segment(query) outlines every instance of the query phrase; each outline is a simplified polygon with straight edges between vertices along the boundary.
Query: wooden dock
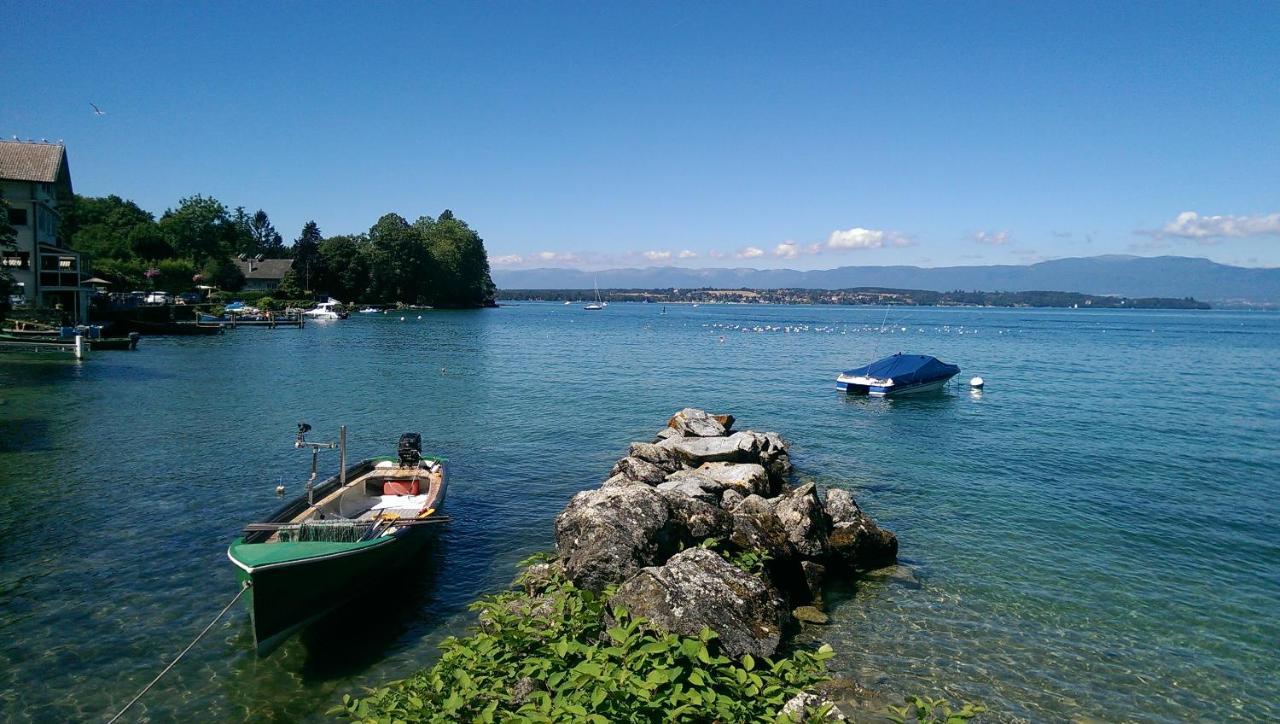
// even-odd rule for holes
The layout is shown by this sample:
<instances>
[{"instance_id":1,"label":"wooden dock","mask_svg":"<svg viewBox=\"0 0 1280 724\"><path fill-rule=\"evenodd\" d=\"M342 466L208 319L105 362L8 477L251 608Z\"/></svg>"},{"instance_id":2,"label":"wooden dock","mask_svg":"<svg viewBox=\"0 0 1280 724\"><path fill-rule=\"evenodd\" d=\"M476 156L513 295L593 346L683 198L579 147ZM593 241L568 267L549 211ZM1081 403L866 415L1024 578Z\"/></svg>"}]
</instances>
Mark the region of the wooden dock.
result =
<instances>
[{"instance_id":1,"label":"wooden dock","mask_svg":"<svg viewBox=\"0 0 1280 724\"><path fill-rule=\"evenodd\" d=\"M27 352L39 354L70 354L79 360L85 359L89 354L90 348L89 340L78 335L71 340L60 340L33 338L29 339L0 335L0 350L16 352Z\"/></svg>"}]
</instances>

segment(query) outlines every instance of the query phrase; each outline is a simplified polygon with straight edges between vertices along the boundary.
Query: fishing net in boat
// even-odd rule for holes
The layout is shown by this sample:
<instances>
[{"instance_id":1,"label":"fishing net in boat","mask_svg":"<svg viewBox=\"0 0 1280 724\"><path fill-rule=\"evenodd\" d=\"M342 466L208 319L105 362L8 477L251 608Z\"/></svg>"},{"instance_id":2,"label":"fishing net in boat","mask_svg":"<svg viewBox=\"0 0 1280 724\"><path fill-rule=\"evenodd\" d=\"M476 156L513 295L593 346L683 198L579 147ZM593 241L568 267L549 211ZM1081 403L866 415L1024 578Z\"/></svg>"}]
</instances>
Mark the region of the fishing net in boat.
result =
<instances>
[{"instance_id":1,"label":"fishing net in boat","mask_svg":"<svg viewBox=\"0 0 1280 724\"><path fill-rule=\"evenodd\" d=\"M352 520L315 520L281 527L278 532L278 540L282 542L359 542L368 532L372 523Z\"/></svg>"}]
</instances>

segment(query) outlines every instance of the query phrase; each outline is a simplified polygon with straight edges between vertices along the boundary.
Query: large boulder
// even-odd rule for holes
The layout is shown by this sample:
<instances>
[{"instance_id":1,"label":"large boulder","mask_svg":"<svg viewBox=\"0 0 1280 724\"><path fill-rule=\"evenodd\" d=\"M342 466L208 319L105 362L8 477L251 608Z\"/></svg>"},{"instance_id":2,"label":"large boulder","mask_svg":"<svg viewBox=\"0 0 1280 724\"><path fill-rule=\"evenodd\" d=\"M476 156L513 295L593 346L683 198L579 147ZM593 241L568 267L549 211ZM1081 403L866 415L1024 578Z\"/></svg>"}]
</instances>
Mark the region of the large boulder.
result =
<instances>
[{"instance_id":1,"label":"large boulder","mask_svg":"<svg viewBox=\"0 0 1280 724\"><path fill-rule=\"evenodd\" d=\"M670 438L658 444L670 448L684 463L694 467L710 462L737 462L742 463L759 462L760 442L754 433L740 432L727 437L690 437Z\"/></svg>"},{"instance_id":2,"label":"large boulder","mask_svg":"<svg viewBox=\"0 0 1280 724\"><path fill-rule=\"evenodd\" d=\"M670 528L678 539L679 543L685 547L693 546L709 538L722 538L728 535L732 528L732 516L713 502L708 502L704 499L689 496L680 491L672 490L664 490L659 486L658 491L668 503L670 514Z\"/></svg>"},{"instance_id":3,"label":"large boulder","mask_svg":"<svg viewBox=\"0 0 1280 724\"><path fill-rule=\"evenodd\" d=\"M735 546L744 550L756 550L765 552L773 561L785 561L795 558L797 552L788 537L785 529L770 505L760 496L752 495L744 499L735 506L732 513L732 528L728 540Z\"/></svg>"},{"instance_id":4,"label":"large boulder","mask_svg":"<svg viewBox=\"0 0 1280 724\"><path fill-rule=\"evenodd\" d=\"M880 527L862 511L849 493L841 489L833 489L827 492L825 510L832 524L828 540L828 553L833 560L848 567L867 570L892 565L896 562L898 543L895 534Z\"/></svg>"},{"instance_id":5,"label":"large boulder","mask_svg":"<svg viewBox=\"0 0 1280 724\"><path fill-rule=\"evenodd\" d=\"M744 496L735 489L729 488L723 491L720 504L723 509L730 512L734 511L738 504L742 502Z\"/></svg>"},{"instance_id":6,"label":"large boulder","mask_svg":"<svg viewBox=\"0 0 1280 724\"><path fill-rule=\"evenodd\" d=\"M682 467L681 461L670 448L650 443L634 442L629 446L628 456L642 460L655 466L667 473L674 472Z\"/></svg>"},{"instance_id":7,"label":"large boulder","mask_svg":"<svg viewBox=\"0 0 1280 724\"><path fill-rule=\"evenodd\" d=\"M784 529L788 538L800 555L806 558L819 558L827 552L828 521L822 505L817 496L816 487L813 483L807 483L777 498L774 502L774 510Z\"/></svg>"},{"instance_id":8,"label":"large boulder","mask_svg":"<svg viewBox=\"0 0 1280 724\"><path fill-rule=\"evenodd\" d=\"M684 408L671 417L667 425L685 436L698 437L719 437L726 435L726 426L713 416L702 410L691 408Z\"/></svg>"},{"instance_id":9,"label":"large boulder","mask_svg":"<svg viewBox=\"0 0 1280 724\"><path fill-rule=\"evenodd\" d=\"M709 549L695 548L676 554L664 566L645 568L623 584L610 602L610 606L623 606L633 615L642 616L658 629L688 636L697 636L705 626L717 632L723 652L733 658L749 654L758 657L770 657L776 652L788 613L779 594L764 581L737 568Z\"/></svg>"},{"instance_id":10,"label":"large boulder","mask_svg":"<svg viewBox=\"0 0 1280 724\"><path fill-rule=\"evenodd\" d=\"M610 476L621 474L638 481L653 485L663 482L666 477L667 472L652 463L638 457L627 456L621 459L616 463L611 471Z\"/></svg>"},{"instance_id":11,"label":"large boulder","mask_svg":"<svg viewBox=\"0 0 1280 724\"><path fill-rule=\"evenodd\" d=\"M678 493L709 502L718 502L720 492L725 487L714 479L696 472L687 470L677 472L669 476L665 482L660 483L657 487L658 491Z\"/></svg>"},{"instance_id":12,"label":"large boulder","mask_svg":"<svg viewBox=\"0 0 1280 724\"><path fill-rule=\"evenodd\" d=\"M557 551L567 577L581 588L598 591L611 584L623 582L641 568L659 562L675 546L669 526L669 508L665 498L648 485L622 485L577 493L555 520L555 534Z\"/></svg>"},{"instance_id":13,"label":"large boulder","mask_svg":"<svg viewBox=\"0 0 1280 724\"><path fill-rule=\"evenodd\" d=\"M710 462L697 467L696 472L716 480L721 483L721 487L736 489L744 496L752 494L767 496L771 488L768 474L762 465L755 463L744 463Z\"/></svg>"}]
</instances>

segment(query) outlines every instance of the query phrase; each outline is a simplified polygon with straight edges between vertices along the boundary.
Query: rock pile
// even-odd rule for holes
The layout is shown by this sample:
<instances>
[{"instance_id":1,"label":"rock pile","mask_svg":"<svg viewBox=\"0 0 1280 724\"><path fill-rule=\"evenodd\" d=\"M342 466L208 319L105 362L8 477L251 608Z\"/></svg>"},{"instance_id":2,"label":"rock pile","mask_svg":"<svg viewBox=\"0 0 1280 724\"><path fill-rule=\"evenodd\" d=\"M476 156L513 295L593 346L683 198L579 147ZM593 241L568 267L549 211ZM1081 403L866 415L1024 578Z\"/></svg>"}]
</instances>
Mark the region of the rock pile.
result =
<instances>
[{"instance_id":1,"label":"rock pile","mask_svg":"<svg viewBox=\"0 0 1280 724\"><path fill-rule=\"evenodd\" d=\"M791 466L788 444L775 432L733 431L734 417L687 408L676 413L652 442L633 442L600 488L578 493L556 519L555 530L559 565L577 586L598 592L611 585L620 586L610 601L668 631L696 635L704 625L716 631L726 655L773 656L792 621L792 607L804 606L807 620L819 620L823 581L829 572L868 569L894 564L898 541L862 511L847 492L833 488L823 500L814 484L790 486ZM747 571L730 560L756 561Z\"/></svg>"}]
</instances>

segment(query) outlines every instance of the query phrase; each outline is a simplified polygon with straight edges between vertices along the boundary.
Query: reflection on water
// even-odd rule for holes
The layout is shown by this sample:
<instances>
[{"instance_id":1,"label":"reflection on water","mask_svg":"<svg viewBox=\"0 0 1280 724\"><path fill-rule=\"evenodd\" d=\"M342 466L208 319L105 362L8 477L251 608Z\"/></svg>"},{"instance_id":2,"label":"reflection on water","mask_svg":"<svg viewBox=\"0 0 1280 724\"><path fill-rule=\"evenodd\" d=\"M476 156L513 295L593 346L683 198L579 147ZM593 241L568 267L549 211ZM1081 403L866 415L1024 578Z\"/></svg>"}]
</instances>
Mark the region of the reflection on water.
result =
<instances>
[{"instance_id":1,"label":"reflection on water","mask_svg":"<svg viewBox=\"0 0 1280 724\"><path fill-rule=\"evenodd\" d=\"M1280 530L1274 471L1280 468L1280 391L1274 386L1228 387L1190 398L1206 369L1231 369L1239 379L1271 380L1280 343L1280 319L1256 313L892 309L742 306L612 305L602 314L573 306L529 304L476 312L433 312L418 319L376 315L298 330L242 329L211 338L146 338L137 353L101 353L84 363L0 358L0 718L23 721L108 717L154 675L236 591L224 548L243 524L274 508L277 482L299 495L310 457L290 448L296 421L312 423L318 441L349 425L352 459L389 453L403 431L422 431L425 449L450 457L449 524L413 566L261 659L254 658L246 613L237 607L143 702L152 719L317 720L346 693L405 676L433 659L438 641L468 625L467 602L507 585L518 559L551 546L552 519L575 491L596 485L629 440L648 438L671 411L689 405L738 414L742 426L780 430L793 440L798 477L852 490L865 509L901 537L902 565L838 586L829 596L832 625L816 631L837 647L836 669L872 688L874 707L908 691L980 700L1004 714L1035 720L1275 718L1280 691L1274 673ZM846 396L833 389L836 372L894 351L930 353L988 380L979 394L956 382L937 395L882 399Z\"/></svg>"}]
</instances>

